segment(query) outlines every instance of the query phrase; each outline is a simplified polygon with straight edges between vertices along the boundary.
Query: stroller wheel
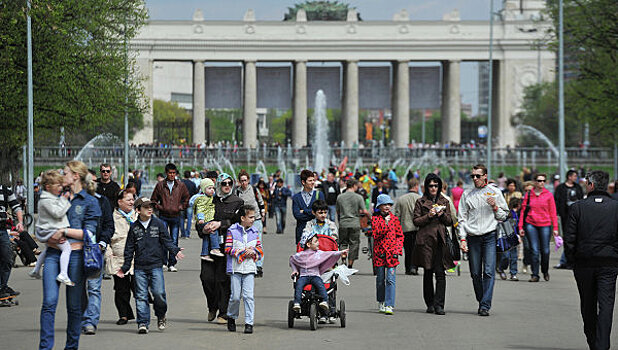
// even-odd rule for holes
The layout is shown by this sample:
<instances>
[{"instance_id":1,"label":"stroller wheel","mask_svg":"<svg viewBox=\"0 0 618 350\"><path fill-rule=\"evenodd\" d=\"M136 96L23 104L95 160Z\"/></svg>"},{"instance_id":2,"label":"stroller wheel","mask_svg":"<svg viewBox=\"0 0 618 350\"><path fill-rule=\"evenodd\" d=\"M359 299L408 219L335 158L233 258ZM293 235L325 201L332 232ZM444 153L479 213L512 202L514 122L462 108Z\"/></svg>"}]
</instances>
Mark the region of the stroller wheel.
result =
<instances>
[{"instance_id":1,"label":"stroller wheel","mask_svg":"<svg viewBox=\"0 0 618 350\"><path fill-rule=\"evenodd\" d=\"M293 300L290 300L288 306L288 328L293 328L294 326L295 310L294 312L293 307L294 303Z\"/></svg>"},{"instance_id":2,"label":"stroller wheel","mask_svg":"<svg viewBox=\"0 0 618 350\"><path fill-rule=\"evenodd\" d=\"M311 303L309 312L310 324L310 329L312 330L316 330L317 328L318 321L317 310L317 306L315 303Z\"/></svg>"},{"instance_id":3,"label":"stroller wheel","mask_svg":"<svg viewBox=\"0 0 618 350\"><path fill-rule=\"evenodd\" d=\"M345 302L346 301L342 300L340 302L340 308L339 312L340 324L341 328L345 328L346 326L346 317Z\"/></svg>"}]
</instances>

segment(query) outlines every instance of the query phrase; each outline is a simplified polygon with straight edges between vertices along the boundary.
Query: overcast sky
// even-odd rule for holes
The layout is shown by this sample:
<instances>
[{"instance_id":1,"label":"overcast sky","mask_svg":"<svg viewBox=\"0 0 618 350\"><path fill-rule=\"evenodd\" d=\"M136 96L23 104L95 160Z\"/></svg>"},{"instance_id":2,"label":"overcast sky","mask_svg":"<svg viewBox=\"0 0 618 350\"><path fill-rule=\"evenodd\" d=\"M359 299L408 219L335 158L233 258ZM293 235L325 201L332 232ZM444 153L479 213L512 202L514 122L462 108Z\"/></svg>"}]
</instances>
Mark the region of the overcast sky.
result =
<instances>
[{"instance_id":1,"label":"overcast sky","mask_svg":"<svg viewBox=\"0 0 618 350\"><path fill-rule=\"evenodd\" d=\"M198 8L202 10L205 20L241 20L248 9L253 9L257 20L282 20L287 8L304 1L274 0L145 0L151 19L156 20L191 20L194 12ZM444 14L458 8L462 20L485 20L489 18L489 12L490 0L348 0L343 2L357 8L363 20L391 20L394 14L405 8L408 12L411 20L441 20ZM464 62L461 67L461 91L463 103L471 103L473 107L473 113L477 113L478 93L478 86L477 67L476 63ZM502 0L493 0L496 11L502 6Z\"/></svg>"}]
</instances>

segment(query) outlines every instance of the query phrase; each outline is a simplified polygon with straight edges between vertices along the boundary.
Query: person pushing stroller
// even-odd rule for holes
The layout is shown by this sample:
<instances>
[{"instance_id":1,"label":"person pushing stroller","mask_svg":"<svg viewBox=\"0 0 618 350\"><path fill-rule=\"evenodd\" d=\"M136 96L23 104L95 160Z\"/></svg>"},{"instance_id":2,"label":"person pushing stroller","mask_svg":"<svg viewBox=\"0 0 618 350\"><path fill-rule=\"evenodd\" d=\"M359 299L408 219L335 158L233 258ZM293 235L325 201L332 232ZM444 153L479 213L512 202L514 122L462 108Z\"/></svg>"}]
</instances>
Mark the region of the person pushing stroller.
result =
<instances>
[{"instance_id":1,"label":"person pushing stroller","mask_svg":"<svg viewBox=\"0 0 618 350\"><path fill-rule=\"evenodd\" d=\"M329 309L327 292L323 282L320 276L337 262L340 257L347 257L348 249L341 251L324 251L318 250L319 246L319 241L314 231L305 231L301 237L300 244L304 250L295 254L290 257L290 266L292 269L292 277L298 277L295 289L293 310L300 313L301 307L300 303L303 289L307 284L312 284L318 293L322 300L318 305L326 311Z\"/></svg>"}]
</instances>

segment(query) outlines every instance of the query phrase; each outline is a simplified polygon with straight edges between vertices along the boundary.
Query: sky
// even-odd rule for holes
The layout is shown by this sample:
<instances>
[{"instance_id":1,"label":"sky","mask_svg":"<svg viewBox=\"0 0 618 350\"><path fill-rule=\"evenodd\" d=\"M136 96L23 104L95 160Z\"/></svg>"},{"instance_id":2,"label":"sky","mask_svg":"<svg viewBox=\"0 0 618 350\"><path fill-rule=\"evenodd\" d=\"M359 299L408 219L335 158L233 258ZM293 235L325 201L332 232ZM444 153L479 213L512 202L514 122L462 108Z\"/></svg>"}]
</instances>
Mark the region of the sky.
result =
<instances>
[{"instance_id":1,"label":"sky","mask_svg":"<svg viewBox=\"0 0 618 350\"><path fill-rule=\"evenodd\" d=\"M282 20L287 8L304 1L276 0L145 0L151 20L191 20L195 9L201 9L206 20L242 20L247 9L253 9L257 20ZM459 9L461 20L488 20L489 14L490 0L349 0L341 2L348 3L358 10L363 20L392 20L393 15L402 9L406 9L411 20L441 20L444 13L450 12L454 9ZM473 114L477 112L478 96L478 71L476 63L464 62L461 65L461 85L462 103L471 103L473 107ZM495 9L500 9L502 0L493 0Z\"/></svg>"}]
</instances>

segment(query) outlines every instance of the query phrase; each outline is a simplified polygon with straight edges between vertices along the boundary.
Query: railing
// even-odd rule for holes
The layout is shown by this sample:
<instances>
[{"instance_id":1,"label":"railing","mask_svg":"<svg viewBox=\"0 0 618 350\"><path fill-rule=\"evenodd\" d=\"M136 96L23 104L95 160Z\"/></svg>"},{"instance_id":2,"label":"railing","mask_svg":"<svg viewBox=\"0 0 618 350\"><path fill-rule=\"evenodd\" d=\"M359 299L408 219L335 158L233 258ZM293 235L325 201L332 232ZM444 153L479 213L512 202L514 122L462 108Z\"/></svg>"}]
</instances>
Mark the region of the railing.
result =
<instances>
[{"instance_id":1,"label":"railing","mask_svg":"<svg viewBox=\"0 0 618 350\"><path fill-rule=\"evenodd\" d=\"M174 146L170 147L140 146L131 146L129 159L131 164L163 164L167 162L182 162L187 164L199 165L211 159L227 159L233 164L254 164L261 160L267 165L277 164L282 161L289 162L302 166L307 162L311 163L313 156L311 147L298 148L286 147L261 147L253 149L230 147L207 148ZM399 160L399 165L403 166L415 161L422 161L426 163L464 165L486 161L486 149L482 147L420 148L377 147L349 148L332 147L329 159L335 159L338 163L348 156L348 165L352 166L361 158L365 166L376 163L392 164ZM548 148L528 147L494 149L493 154L495 165L526 165L530 166L543 165L555 165L558 161L556 152ZM614 156L612 148L576 148L566 148L568 165L612 165ZM59 147L36 147L34 151L35 163L40 165L45 164L60 164L77 157L83 147ZM88 163L115 162L121 163L124 156L123 146L92 147L82 152L81 160Z\"/></svg>"}]
</instances>

